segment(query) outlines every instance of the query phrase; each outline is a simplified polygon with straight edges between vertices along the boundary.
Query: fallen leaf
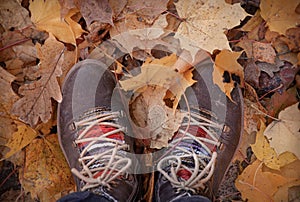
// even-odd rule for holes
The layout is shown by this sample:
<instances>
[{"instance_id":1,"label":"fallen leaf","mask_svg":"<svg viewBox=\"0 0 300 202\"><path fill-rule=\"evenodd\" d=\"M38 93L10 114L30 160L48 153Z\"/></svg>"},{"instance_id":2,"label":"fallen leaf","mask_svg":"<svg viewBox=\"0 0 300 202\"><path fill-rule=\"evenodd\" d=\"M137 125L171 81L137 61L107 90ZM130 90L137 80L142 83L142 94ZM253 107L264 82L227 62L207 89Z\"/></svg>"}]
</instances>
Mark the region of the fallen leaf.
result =
<instances>
[{"instance_id":1,"label":"fallen leaf","mask_svg":"<svg viewBox=\"0 0 300 202\"><path fill-rule=\"evenodd\" d=\"M45 1L37 1L39 0L34 1L30 1L29 9L31 12L31 20L39 30L47 31L47 32L51 33L60 40L64 42L69 43L76 45L76 39L80 36L85 32L78 23L75 22L70 18L79 11L76 9L71 9L64 19L63 21L61 18L60 12L61 7L58 0Z\"/></svg>"},{"instance_id":2,"label":"fallen leaf","mask_svg":"<svg viewBox=\"0 0 300 202\"><path fill-rule=\"evenodd\" d=\"M18 97L14 92L11 87L11 84L13 80L17 77L15 77L6 71L1 67L0 68L0 145L4 145L8 142L11 137L11 136L16 130L16 126L14 121L14 117L10 114L10 111L12 107L14 102L18 99Z\"/></svg>"},{"instance_id":3,"label":"fallen leaf","mask_svg":"<svg viewBox=\"0 0 300 202\"><path fill-rule=\"evenodd\" d=\"M238 178L235 184L238 189L241 193L244 200L253 201L257 201L258 198L261 201L273 201L273 196L277 191L279 186L281 186L285 184L288 180L280 175L270 172L262 172L262 162L258 160L257 160L247 167L246 168Z\"/></svg>"},{"instance_id":4,"label":"fallen leaf","mask_svg":"<svg viewBox=\"0 0 300 202\"><path fill-rule=\"evenodd\" d=\"M17 57L18 58L24 62L28 64L31 62L36 61L37 57L37 52L35 47L33 43L28 44L20 45L16 46L12 47L12 48L15 53Z\"/></svg>"},{"instance_id":5,"label":"fallen leaf","mask_svg":"<svg viewBox=\"0 0 300 202\"><path fill-rule=\"evenodd\" d=\"M126 14L125 18L115 23L115 26L110 29L110 34L112 39L118 42L124 48L126 52L131 54L134 50L136 48L143 50L150 51L154 47L159 44L164 45L170 45L165 42L159 40L159 37L165 33L164 28L167 26L166 15L160 15L158 19L151 25L146 24L142 21L139 21L135 14L129 13L131 14Z\"/></svg>"},{"instance_id":6,"label":"fallen leaf","mask_svg":"<svg viewBox=\"0 0 300 202\"><path fill-rule=\"evenodd\" d=\"M0 105L0 145L4 146L8 142L12 135L17 129L15 122L15 121L11 115L10 116L9 111L7 111ZM1 155L3 155L2 152L1 150Z\"/></svg>"},{"instance_id":7,"label":"fallen leaf","mask_svg":"<svg viewBox=\"0 0 300 202\"><path fill-rule=\"evenodd\" d=\"M265 115L267 112L260 102L256 92L254 88L250 85L247 83L245 83L244 94L244 131L245 129L248 134L256 133L258 130L260 121L266 122ZM250 146L249 143L248 146Z\"/></svg>"},{"instance_id":8,"label":"fallen leaf","mask_svg":"<svg viewBox=\"0 0 300 202\"><path fill-rule=\"evenodd\" d=\"M168 146L168 141L172 138L174 133L177 131L181 124L184 115L181 111L174 110L166 106L163 99L167 90L162 87L158 86L147 86L145 90L141 93L132 101L131 106L131 110L132 116L138 126L142 127L144 132L142 139L146 139L146 137L150 139L150 148L160 149L164 147Z\"/></svg>"},{"instance_id":9,"label":"fallen leaf","mask_svg":"<svg viewBox=\"0 0 300 202\"><path fill-rule=\"evenodd\" d=\"M12 113L18 115L24 122L28 123L32 126L36 125L40 117L44 123L50 119L51 115L52 108L51 101L51 97L60 102L62 98L60 87L56 78L62 74L61 70L61 66L63 62L63 57L64 45L56 40L54 36L50 34L49 38L44 42L46 43L42 46L39 44L36 45L37 50L40 61L40 71L39 71L41 78L38 80L20 87L19 92L23 97L18 100L14 105L12 109Z\"/></svg>"},{"instance_id":10,"label":"fallen leaf","mask_svg":"<svg viewBox=\"0 0 300 202\"><path fill-rule=\"evenodd\" d=\"M20 30L28 26L32 25L31 21L30 20L28 11L24 8L21 5L18 1L14 0L9 0L11 1L0 1L0 23L1 25L5 30L14 29Z\"/></svg>"},{"instance_id":11,"label":"fallen leaf","mask_svg":"<svg viewBox=\"0 0 300 202\"><path fill-rule=\"evenodd\" d=\"M299 1L297 0L290 0L287 2L284 0L262 0L260 4L261 14L262 18L265 20L271 31L275 31L281 34L285 35L287 29L294 27L298 27L296 26L300 24L300 15L295 12L295 9L299 3Z\"/></svg>"},{"instance_id":12,"label":"fallen leaf","mask_svg":"<svg viewBox=\"0 0 300 202\"><path fill-rule=\"evenodd\" d=\"M298 59L297 58L297 53L296 53L288 52L290 53L286 53L278 56L280 60L286 61L290 63L295 66L297 66Z\"/></svg>"},{"instance_id":13,"label":"fallen leaf","mask_svg":"<svg viewBox=\"0 0 300 202\"><path fill-rule=\"evenodd\" d=\"M252 59L249 59L245 67L244 68L244 76L245 82L249 83L249 84L255 88L258 88L259 86L259 81L260 73L261 73L260 69Z\"/></svg>"},{"instance_id":14,"label":"fallen leaf","mask_svg":"<svg viewBox=\"0 0 300 202\"><path fill-rule=\"evenodd\" d=\"M244 50L246 54L248 59L252 59L254 58L253 53L253 42L254 44L253 40L250 40L247 38L244 39L239 41L236 45L236 46L240 47Z\"/></svg>"},{"instance_id":15,"label":"fallen leaf","mask_svg":"<svg viewBox=\"0 0 300 202\"><path fill-rule=\"evenodd\" d=\"M66 76L69 71L77 61L77 52L75 51L70 51L66 50L65 52L64 50L64 58L63 63L61 68L62 72L62 74L59 78L60 84L61 87L62 85L62 84Z\"/></svg>"},{"instance_id":16,"label":"fallen leaf","mask_svg":"<svg viewBox=\"0 0 300 202\"><path fill-rule=\"evenodd\" d=\"M3 107L6 111L10 111L11 108L13 104L18 98L18 97L14 92L11 86L11 83L17 78L11 74L3 69L4 68L0 67L0 99L1 107Z\"/></svg>"},{"instance_id":17,"label":"fallen leaf","mask_svg":"<svg viewBox=\"0 0 300 202\"><path fill-rule=\"evenodd\" d=\"M175 35L181 42L182 48L189 50L191 46L196 46L206 51L211 52L216 49L230 49L229 44L224 31L229 29L239 24L248 14L242 9L240 5L236 4L232 5L228 4L223 0L209 1L179 0L175 5L178 12L179 18L184 19L181 23ZM188 44L184 38L190 39L190 43L189 41Z\"/></svg>"},{"instance_id":18,"label":"fallen leaf","mask_svg":"<svg viewBox=\"0 0 300 202\"><path fill-rule=\"evenodd\" d=\"M259 131L258 132L257 131L255 144L251 144L251 147L253 152L257 158L261 161L268 167L275 170L278 170L285 165L290 163L296 160L297 159L292 153L288 152L284 154L280 155L278 155L282 153L276 153L276 151L272 148L271 147L267 139L264 135L265 129L266 128L265 124L261 121L261 127Z\"/></svg>"},{"instance_id":19,"label":"fallen leaf","mask_svg":"<svg viewBox=\"0 0 300 202\"><path fill-rule=\"evenodd\" d=\"M300 179L300 169L296 169L299 168L300 164L300 160L298 158L297 160L291 163L284 166L280 169L280 175L281 175L286 178L295 179Z\"/></svg>"},{"instance_id":20,"label":"fallen leaf","mask_svg":"<svg viewBox=\"0 0 300 202\"><path fill-rule=\"evenodd\" d=\"M285 178L289 181L285 184L279 187L278 186L278 190L274 195L274 201L290 201L286 199L291 199L291 195L290 197L291 192L300 193L297 189L293 191L293 187L299 187L300 183L299 178L300 180L300 169L298 169L300 165L300 161L298 158L297 160L291 163L286 165L279 170L281 171L275 171L263 166L262 169L263 172L273 172L280 175Z\"/></svg>"},{"instance_id":21,"label":"fallen leaf","mask_svg":"<svg viewBox=\"0 0 300 202\"><path fill-rule=\"evenodd\" d=\"M285 184L283 186L279 187L278 191L274 194L274 201L298 201L300 198L300 188L299 190L300 184L300 180L298 179ZM293 195L293 197L290 196Z\"/></svg>"},{"instance_id":22,"label":"fallen leaf","mask_svg":"<svg viewBox=\"0 0 300 202\"><path fill-rule=\"evenodd\" d=\"M259 114L259 112L255 109L259 109L258 108L257 104L252 102L249 100L245 98L244 101L244 128L248 134L251 134L253 132L257 132L258 130L258 124L260 119ZM254 106L255 108L252 107Z\"/></svg>"},{"instance_id":23,"label":"fallen leaf","mask_svg":"<svg viewBox=\"0 0 300 202\"><path fill-rule=\"evenodd\" d=\"M60 15L61 13L61 18L65 18L68 12L72 9L76 8L76 6L74 0L58 0L60 4L61 8Z\"/></svg>"},{"instance_id":24,"label":"fallen leaf","mask_svg":"<svg viewBox=\"0 0 300 202\"><path fill-rule=\"evenodd\" d=\"M113 14L113 19L118 17L119 15L125 7L127 3L127 0L119 0L117 1L113 0L109 0L109 4L112 10Z\"/></svg>"},{"instance_id":25,"label":"fallen leaf","mask_svg":"<svg viewBox=\"0 0 300 202\"><path fill-rule=\"evenodd\" d=\"M284 41L288 44L290 50L293 51L299 51L300 49L300 42L299 44L300 38L300 28L298 27L294 28L291 28L286 31L286 38L282 38L285 39L289 39Z\"/></svg>"},{"instance_id":26,"label":"fallen leaf","mask_svg":"<svg viewBox=\"0 0 300 202\"><path fill-rule=\"evenodd\" d=\"M273 45L274 40L275 41L281 36L278 32L272 31L268 28L266 31L265 35L265 39L267 42L271 42Z\"/></svg>"},{"instance_id":27,"label":"fallen leaf","mask_svg":"<svg viewBox=\"0 0 300 202\"><path fill-rule=\"evenodd\" d=\"M271 147L274 148L277 153L280 154L285 152L288 151L294 154L299 158L300 158L300 152L299 148L300 142L300 112L298 108L298 103L288 107L280 112L278 117L280 121L274 121L270 124L268 126L264 133L265 136L268 137Z\"/></svg>"},{"instance_id":28,"label":"fallen leaf","mask_svg":"<svg viewBox=\"0 0 300 202\"><path fill-rule=\"evenodd\" d=\"M254 59L263 62L265 62L273 64L275 63L275 60L276 54L274 49L270 43L254 42L253 45L253 55Z\"/></svg>"},{"instance_id":29,"label":"fallen leaf","mask_svg":"<svg viewBox=\"0 0 300 202\"><path fill-rule=\"evenodd\" d=\"M274 73L280 71L280 64L272 64L264 62L256 62L257 67L262 71L265 72L272 78L274 77ZM283 65L284 63L284 62L278 59L278 61L282 63Z\"/></svg>"},{"instance_id":30,"label":"fallen leaf","mask_svg":"<svg viewBox=\"0 0 300 202\"><path fill-rule=\"evenodd\" d=\"M263 21L263 19L260 14L260 10L257 10L254 16L252 16L250 20L248 20L246 24L242 26L244 27L241 28L242 31L245 31L250 32L251 31L260 25Z\"/></svg>"},{"instance_id":31,"label":"fallen leaf","mask_svg":"<svg viewBox=\"0 0 300 202\"><path fill-rule=\"evenodd\" d=\"M141 73L138 75L129 79L120 81L120 83L122 87L125 91L136 91L140 89L145 86L152 85L158 85L167 89L168 89L171 84L172 83L174 78L178 75L173 69L167 68L164 66L156 64L152 65L153 64L146 64L148 65L143 65L141 68ZM167 77L168 79L165 78Z\"/></svg>"},{"instance_id":32,"label":"fallen leaf","mask_svg":"<svg viewBox=\"0 0 300 202\"><path fill-rule=\"evenodd\" d=\"M69 191L73 189L74 184L70 170L68 165L60 148L58 140L57 135L53 134L42 138L33 140L30 145L26 146L26 158L24 167L20 171L19 179L25 191L31 193L32 198L42 198L46 191L49 193L50 199L49 198L45 201L56 201L52 198L55 194L69 190Z\"/></svg>"},{"instance_id":33,"label":"fallen leaf","mask_svg":"<svg viewBox=\"0 0 300 202\"><path fill-rule=\"evenodd\" d=\"M142 65L141 69L141 73L134 77L121 81L119 82L124 90L127 91L141 92L145 87L151 85L163 87L165 89L170 91L172 95L174 101L173 108L176 109L179 101L186 88L190 86L195 82L192 78L192 69L182 73L177 72L174 68L172 68L176 61L178 57L174 54L160 59L148 60Z\"/></svg>"},{"instance_id":34,"label":"fallen leaf","mask_svg":"<svg viewBox=\"0 0 300 202\"><path fill-rule=\"evenodd\" d=\"M230 94L233 89L235 85L235 83L240 84L242 84L244 79L244 75L242 66L236 61L239 57L241 53L239 52L232 52L228 50L222 50L216 57L214 66L213 77L213 82L218 85L223 92L231 99L231 95Z\"/></svg>"},{"instance_id":35,"label":"fallen leaf","mask_svg":"<svg viewBox=\"0 0 300 202\"><path fill-rule=\"evenodd\" d=\"M9 158L17 152L21 150L33 141L38 134L37 134L35 130L24 124L18 124L18 130L14 133L5 146L9 148L10 149L4 156L1 160Z\"/></svg>"},{"instance_id":36,"label":"fallen leaf","mask_svg":"<svg viewBox=\"0 0 300 202\"><path fill-rule=\"evenodd\" d=\"M78 0L78 6L82 15L86 22L88 27L94 22L99 21L97 22L103 23L107 23L113 25L112 16L112 8L111 8L108 0L100 0L102 1L92 0L86 1L82 0Z\"/></svg>"},{"instance_id":37,"label":"fallen leaf","mask_svg":"<svg viewBox=\"0 0 300 202\"><path fill-rule=\"evenodd\" d=\"M255 132L250 133L250 134L245 130L244 130L242 135L243 137L240 142L236 153L233 158L232 162L237 162L235 161L244 162L242 161L246 160L248 161L249 152L248 148L250 147L249 144L251 144L255 142Z\"/></svg>"},{"instance_id":38,"label":"fallen leaf","mask_svg":"<svg viewBox=\"0 0 300 202\"><path fill-rule=\"evenodd\" d=\"M128 2L126 6L131 12L131 13L135 13L140 20L146 22L146 24L152 24L161 13L167 10L167 6L168 0L154 0L148 1L132 0L128 0Z\"/></svg>"},{"instance_id":39,"label":"fallen leaf","mask_svg":"<svg viewBox=\"0 0 300 202\"><path fill-rule=\"evenodd\" d=\"M285 90L289 89L296 80L297 76L297 72L298 73L300 69L300 65L299 67L292 66L290 65L286 65L282 67L281 68L279 73L284 89Z\"/></svg>"},{"instance_id":40,"label":"fallen leaf","mask_svg":"<svg viewBox=\"0 0 300 202\"><path fill-rule=\"evenodd\" d=\"M265 105L269 115L275 117L277 116L279 112L285 108L294 104L298 102L297 94L297 90L296 87L293 87L288 89L282 93L277 92L276 91L274 95L272 95L271 99L268 100Z\"/></svg>"}]
</instances>

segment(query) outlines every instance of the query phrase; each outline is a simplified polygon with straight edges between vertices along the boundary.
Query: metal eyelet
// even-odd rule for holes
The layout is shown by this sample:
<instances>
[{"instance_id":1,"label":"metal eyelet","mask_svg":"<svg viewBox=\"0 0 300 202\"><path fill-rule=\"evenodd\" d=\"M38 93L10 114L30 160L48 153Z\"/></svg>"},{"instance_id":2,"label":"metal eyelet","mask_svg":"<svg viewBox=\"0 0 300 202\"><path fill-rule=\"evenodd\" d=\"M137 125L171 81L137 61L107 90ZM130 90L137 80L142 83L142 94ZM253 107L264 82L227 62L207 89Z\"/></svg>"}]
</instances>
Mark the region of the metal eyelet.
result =
<instances>
[{"instance_id":1,"label":"metal eyelet","mask_svg":"<svg viewBox=\"0 0 300 202\"><path fill-rule=\"evenodd\" d=\"M74 148L77 148L77 145L75 141L72 141L72 144Z\"/></svg>"},{"instance_id":2,"label":"metal eyelet","mask_svg":"<svg viewBox=\"0 0 300 202\"><path fill-rule=\"evenodd\" d=\"M73 123L69 124L69 130L73 131L77 129L75 122L71 122Z\"/></svg>"}]
</instances>

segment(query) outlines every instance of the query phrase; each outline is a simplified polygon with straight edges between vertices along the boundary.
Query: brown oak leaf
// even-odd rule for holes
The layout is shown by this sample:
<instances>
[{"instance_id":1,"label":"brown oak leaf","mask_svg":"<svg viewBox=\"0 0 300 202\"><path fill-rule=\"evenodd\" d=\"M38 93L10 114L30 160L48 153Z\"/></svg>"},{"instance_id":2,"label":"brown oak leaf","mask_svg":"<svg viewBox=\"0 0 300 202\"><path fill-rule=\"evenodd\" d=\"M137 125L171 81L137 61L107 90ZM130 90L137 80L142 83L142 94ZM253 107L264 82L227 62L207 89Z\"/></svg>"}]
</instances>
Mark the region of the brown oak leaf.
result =
<instances>
[{"instance_id":1,"label":"brown oak leaf","mask_svg":"<svg viewBox=\"0 0 300 202\"><path fill-rule=\"evenodd\" d=\"M54 36L51 33L49 37L46 41L44 45L37 44L36 46L40 63L39 67L40 79L28 84L24 84L24 85L20 87L19 92L23 97L17 101L14 105L12 109L12 113L19 116L21 120L33 126L37 124L39 118L45 123L50 119L52 111L51 98L53 98L57 101L60 102L62 98L60 87L57 81L56 77L58 77L62 74L61 70L61 66L63 61L64 51L64 45L56 40Z\"/></svg>"}]
</instances>

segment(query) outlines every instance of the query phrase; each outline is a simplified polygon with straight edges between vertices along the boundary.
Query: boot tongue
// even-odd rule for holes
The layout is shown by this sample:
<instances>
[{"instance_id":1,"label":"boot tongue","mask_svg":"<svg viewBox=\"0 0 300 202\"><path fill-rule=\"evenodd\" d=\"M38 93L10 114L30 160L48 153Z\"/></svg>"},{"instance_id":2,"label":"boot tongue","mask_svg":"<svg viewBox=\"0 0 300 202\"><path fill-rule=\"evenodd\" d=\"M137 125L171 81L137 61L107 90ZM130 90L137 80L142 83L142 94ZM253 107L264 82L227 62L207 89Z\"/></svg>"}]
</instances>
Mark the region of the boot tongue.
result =
<instances>
[{"instance_id":1,"label":"boot tongue","mask_svg":"<svg viewBox=\"0 0 300 202\"><path fill-rule=\"evenodd\" d=\"M91 128L91 129L87 131L83 138L86 138L99 137L112 131L116 129L116 128L109 126L102 126L96 125ZM121 141L122 143L124 140L124 136L122 132L118 132L110 135L106 137L109 138ZM90 142L85 142L83 143L79 143L78 146L81 152ZM82 129L79 133L79 134L83 132L83 130ZM103 142L102 140L101 142ZM95 144L97 144L96 142Z\"/></svg>"},{"instance_id":2,"label":"boot tongue","mask_svg":"<svg viewBox=\"0 0 300 202\"><path fill-rule=\"evenodd\" d=\"M210 155L203 146L196 142L195 140L191 139L184 139L185 135L184 132L177 132L173 137L173 138L171 141L179 140L179 143L175 143L176 147L180 147L184 148L189 151L193 151L192 150L197 154L202 154L207 156L211 156ZM201 128L197 126L190 126L187 131L187 132L196 137L199 137L206 138L210 139L209 135ZM182 151L176 149L171 153L176 154L178 153L179 157L181 152ZM215 147L210 145L207 145L210 150L213 151L214 151ZM182 126L181 131L186 131L186 128ZM189 160L193 161L191 156L191 158L186 159L188 162Z\"/></svg>"},{"instance_id":3,"label":"boot tongue","mask_svg":"<svg viewBox=\"0 0 300 202\"><path fill-rule=\"evenodd\" d=\"M183 179L186 180L187 180L191 177L192 173L186 169L182 169L180 170L176 173L177 175L178 176Z\"/></svg>"}]
</instances>

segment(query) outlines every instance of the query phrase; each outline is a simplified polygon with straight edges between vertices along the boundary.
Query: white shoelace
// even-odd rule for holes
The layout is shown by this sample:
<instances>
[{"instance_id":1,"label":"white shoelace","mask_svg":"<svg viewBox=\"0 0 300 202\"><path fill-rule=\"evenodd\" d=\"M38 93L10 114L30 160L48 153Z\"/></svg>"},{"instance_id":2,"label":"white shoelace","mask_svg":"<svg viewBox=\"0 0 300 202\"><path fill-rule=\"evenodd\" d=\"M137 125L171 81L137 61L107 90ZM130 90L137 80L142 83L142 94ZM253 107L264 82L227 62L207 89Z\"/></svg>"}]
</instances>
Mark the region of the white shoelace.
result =
<instances>
[{"instance_id":1,"label":"white shoelace","mask_svg":"<svg viewBox=\"0 0 300 202\"><path fill-rule=\"evenodd\" d=\"M170 148L173 149L173 154L171 153L159 161L157 167L158 171L162 173L165 178L170 181L171 185L179 192L181 190L191 191L195 193L199 188L204 189L205 187L205 183L213 176L217 156L217 152L213 152L205 145L209 144L213 146L219 146L220 144L218 135L214 132L208 129L207 127L210 127L218 129L222 129L223 125L214 122L204 117L197 113L191 112L189 116L184 117L190 120L188 123L184 123L181 125L187 127L194 126L199 127L209 135L210 139L202 137L197 137L189 133L187 129L185 130L179 129L179 132L184 135L182 138L178 138L173 140L169 145ZM190 151L179 142L196 142L196 144L201 145L202 149L204 149L208 155L202 154L196 154L191 146ZM177 173L181 170L186 170L190 172L191 176L186 180L182 179ZM193 158L195 167L191 168L183 164L182 161L185 158ZM165 164L170 166L169 172L167 172L163 169L166 169ZM179 155L174 154L174 150L180 151L181 154ZM204 161L209 159L208 164Z\"/></svg>"},{"instance_id":2,"label":"white shoelace","mask_svg":"<svg viewBox=\"0 0 300 202\"><path fill-rule=\"evenodd\" d=\"M120 116L120 112L111 112L103 114L97 114L80 121L73 121L76 128L83 127L84 129L80 134L75 141L75 144L85 143L86 145L81 152L78 160L82 167L81 172L74 168L71 169L72 173L84 182L84 185L81 189L81 192L91 188L97 187L100 185L110 187L110 183L115 179L126 172L132 163L131 159L120 155L120 151L129 149L129 147L126 143L116 139L108 138L107 136L119 133L120 132L124 132L126 128L118 124L110 122ZM96 125L101 126L106 126L115 128L115 129L100 136L96 137L84 137L91 128ZM102 150L101 154L94 151L92 155L90 151L95 149ZM103 147L106 149L103 151ZM94 165L96 164L102 164L100 165Z\"/></svg>"}]
</instances>

